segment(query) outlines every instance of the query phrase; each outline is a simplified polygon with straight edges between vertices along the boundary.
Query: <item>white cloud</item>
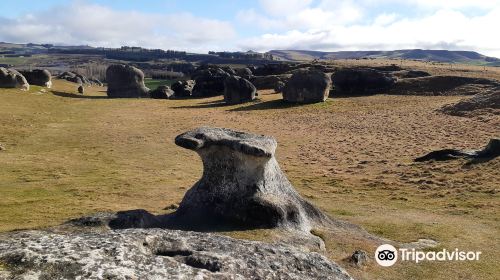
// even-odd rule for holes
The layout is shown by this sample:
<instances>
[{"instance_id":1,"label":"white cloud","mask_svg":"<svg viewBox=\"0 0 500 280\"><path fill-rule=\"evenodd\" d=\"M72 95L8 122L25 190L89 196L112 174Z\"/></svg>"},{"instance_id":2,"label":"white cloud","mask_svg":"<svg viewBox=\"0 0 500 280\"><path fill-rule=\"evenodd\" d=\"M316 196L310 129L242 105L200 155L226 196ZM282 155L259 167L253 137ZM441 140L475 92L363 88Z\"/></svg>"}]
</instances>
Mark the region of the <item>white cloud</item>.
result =
<instances>
[{"instance_id":1,"label":"white cloud","mask_svg":"<svg viewBox=\"0 0 500 280\"><path fill-rule=\"evenodd\" d=\"M179 49L195 51L220 50L224 49L228 39L234 38L236 34L230 23L213 19L197 17L189 13L171 14L153 14L130 11L118 11L104 6L78 1L67 5L53 7L45 11L26 15L15 19L0 18L0 40L11 42L26 42L72 44L86 44L95 46L116 47L127 45L169 49Z\"/></svg>"},{"instance_id":2,"label":"white cloud","mask_svg":"<svg viewBox=\"0 0 500 280\"><path fill-rule=\"evenodd\" d=\"M264 11L269 15L279 17L288 15L296 13L310 6L313 0L260 0L259 2Z\"/></svg>"},{"instance_id":3,"label":"white cloud","mask_svg":"<svg viewBox=\"0 0 500 280\"><path fill-rule=\"evenodd\" d=\"M492 35L492 27L500 26L500 6L483 15L468 17L461 12L455 10L443 9L424 17L411 19L405 18L398 18L390 15L380 16L369 24L335 25L320 29L311 29L303 31L277 32L247 39L240 42L239 46L244 49L266 50L271 49L304 49L333 51L338 50L387 50L411 48L450 49L476 50L489 55L500 57L500 37Z\"/></svg>"}]
</instances>

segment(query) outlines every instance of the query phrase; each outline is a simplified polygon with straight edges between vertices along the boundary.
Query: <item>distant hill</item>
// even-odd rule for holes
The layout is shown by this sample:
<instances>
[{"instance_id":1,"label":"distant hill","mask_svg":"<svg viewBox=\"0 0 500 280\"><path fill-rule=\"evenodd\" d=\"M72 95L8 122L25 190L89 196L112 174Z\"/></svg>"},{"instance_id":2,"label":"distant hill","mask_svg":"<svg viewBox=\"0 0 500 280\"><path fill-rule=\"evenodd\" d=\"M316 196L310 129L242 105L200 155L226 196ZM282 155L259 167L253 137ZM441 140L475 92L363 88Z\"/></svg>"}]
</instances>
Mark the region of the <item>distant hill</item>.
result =
<instances>
[{"instance_id":1,"label":"distant hill","mask_svg":"<svg viewBox=\"0 0 500 280\"><path fill-rule=\"evenodd\" d=\"M410 50L381 51L350 51L328 52L301 50L273 50L268 53L281 60L294 61L304 61L318 59L330 60L333 59L358 59L369 58L398 59L410 59L426 61L432 61L450 63L460 63L493 66L500 66L500 59L494 57L490 57L471 51L459 51L437 50L408 49Z\"/></svg>"}]
</instances>

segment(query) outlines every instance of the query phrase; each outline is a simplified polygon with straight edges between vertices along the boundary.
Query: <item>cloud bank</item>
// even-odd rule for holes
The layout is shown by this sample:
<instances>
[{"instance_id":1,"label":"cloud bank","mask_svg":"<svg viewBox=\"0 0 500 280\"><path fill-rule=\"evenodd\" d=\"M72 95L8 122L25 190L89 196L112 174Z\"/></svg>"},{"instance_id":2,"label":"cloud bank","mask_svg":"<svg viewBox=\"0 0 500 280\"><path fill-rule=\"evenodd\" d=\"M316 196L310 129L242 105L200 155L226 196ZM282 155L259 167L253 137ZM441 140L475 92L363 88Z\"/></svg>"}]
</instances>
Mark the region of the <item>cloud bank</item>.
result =
<instances>
[{"instance_id":1,"label":"cloud bank","mask_svg":"<svg viewBox=\"0 0 500 280\"><path fill-rule=\"evenodd\" d=\"M224 20L218 19L208 10L201 16L186 12L164 14L129 10L118 10L109 6L93 4L87 0L73 2L60 6L49 7L43 11L36 11L13 18L0 18L0 41L24 43L28 42L117 47L124 45L203 52L211 50L248 50L267 51L271 49L303 49L329 51L348 50L386 50L416 48L462 50L472 50L500 58L500 36L496 35L495 28L500 25L500 0L409 0L405 1L393 0L258 0L250 8L238 10ZM216 2L213 9L217 9L226 3Z\"/></svg>"}]
</instances>

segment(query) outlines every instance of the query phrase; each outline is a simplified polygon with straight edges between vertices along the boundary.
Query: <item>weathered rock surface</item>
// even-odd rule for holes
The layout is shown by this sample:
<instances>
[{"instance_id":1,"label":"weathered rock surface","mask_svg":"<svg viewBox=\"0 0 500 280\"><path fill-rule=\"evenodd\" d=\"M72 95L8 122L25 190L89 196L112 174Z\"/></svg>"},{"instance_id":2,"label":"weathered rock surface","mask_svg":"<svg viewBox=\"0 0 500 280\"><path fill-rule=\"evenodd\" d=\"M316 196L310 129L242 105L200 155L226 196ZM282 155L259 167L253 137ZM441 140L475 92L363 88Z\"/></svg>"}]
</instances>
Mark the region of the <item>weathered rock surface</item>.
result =
<instances>
[{"instance_id":1,"label":"weathered rock surface","mask_svg":"<svg viewBox=\"0 0 500 280\"><path fill-rule=\"evenodd\" d=\"M247 67L243 68L235 68L234 70L237 76L239 76L245 79L250 80L252 78L253 74L251 70Z\"/></svg>"},{"instance_id":2,"label":"weathered rock surface","mask_svg":"<svg viewBox=\"0 0 500 280\"><path fill-rule=\"evenodd\" d=\"M190 97L192 94L193 88L195 84L195 80L189 80L185 81L177 81L171 85L171 88L174 92L174 96L177 97Z\"/></svg>"},{"instance_id":3,"label":"weathered rock surface","mask_svg":"<svg viewBox=\"0 0 500 280\"><path fill-rule=\"evenodd\" d=\"M285 86L283 90L283 99L288 102L307 103L324 102L328 98L330 89L332 84L330 76L320 71L312 69L302 69L294 71L295 72Z\"/></svg>"},{"instance_id":4,"label":"weathered rock surface","mask_svg":"<svg viewBox=\"0 0 500 280\"><path fill-rule=\"evenodd\" d=\"M260 76L256 76L252 77L250 81L251 81L258 90L270 89L274 89L281 83L286 83L290 79L292 75L290 74L285 74L283 75L278 75Z\"/></svg>"},{"instance_id":5,"label":"weathered rock surface","mask_svg":"<svg viewBox=\"0 0 500 280\"><path fill-rule=\"evenodd\" d=\"M51 74L48 70L44 69L36 69L32 70L20 71L20 73L24 75L29 84L33 85L44 86L48 88L52 87L51 77L52 79Z\"/></svg>"},{"instance_id":6,"label":"weathered rock surface","mask_svg":"<svg viewBox=\"0 0 500 280\"><path fill-rule=\"evenodd\" d=\"M158 99L169 99L173 97L174 97L174 91L167 86L163 85L162 86L158 86L155 90L150 91L150 94L151 98Z\"/></svg>"},{"instance_id":7,"label":"weathered rock surface","mask_svg":"<svg viewBox=\"0 0 500 280\"><path fill-rule=\"evenodd\" d=\"M428 77L423 77L408 79L400 79L387 93L394 94L412 95L435 96L467 95L472 95L492 90L499 87L500 83L494 80L482 78L476 78L456 76L426 76Z\"/></svg>"},{"instance_id":8,"label":"weathered rock surface","mask_svg":"<svg viewBox=\"0 0 500 280\"><path fill-rule=\"evenodd\" d=\"M215 66L204 65L199 67L193 74L192 77L195 81L195 84L192 91L193 96L201 97L205 97L221 95L224 93L224 80L230 75L220 68Z\"/></svg>"},{"instance_id":9,"label":"weathered rock surface","mask_svg":"<svg viewBox=\"0 0 500 280\"><path fill-rule=\"evenodd\" d=\"M354 95L373 94L378 93L389 88L394 84L395 80L393 77L381 71L369 68L344 68L336 71L332 76L332 80L336 93L344 95Z\"/></svg>"},{"instance_id":10,"label":"weathered rock surface","mask_svg":"<svg viewBox=\"0 0 500 280\"><path fill-rule=\"evenodd\" d=\"M470 159L471 161L468 163L474 163L486 161L493 159L500 156L500 139L495 139L490 139L490 140L486 147L480 150L475 150L465 151L454 149L445 149L433 151L421 157L415 159L415 162L421 162L433 160L441 161L462 158Z\"/></svg>"},{"instance_id":11,"label":"weathered rock surface","mask_svg":"<svg viewBox=\"0 0 500 280\"><path fill-rule=\"evenodd\" d=\"M352 279L341 267L316 253L307 253L283 244L269 244L261 242L239 240L214 234L158 229L130 229L97 233L92 232L54 233L42 231L28 231L12 233L0 236L0 262L6 269L0 269L0 279L176 279Z\"/></svg>"},{"instance_id":12,"label":"weathered rock surface","mask_svg":"<svg viewBox=\"0 0 500 280\"><path fill-rule=\"evenodd\" d=\"M447 114L457 116L470 116L486 114L500 115L500 86L493 89L485 92L476 94L472 97L464 99L454 104L446 105L441 108L441 111Z\"/></svg>"},{"instance_id":13,"label":"weathered rock surface","mask_svg":"<svg viewBox=\"0 0 500 280\"><path fill-rule=\"evenodd\" d=\"M29 84L26 79L22 74L17 71L13 69L8 69L1 67L0 68L0 88L18 88L22 90L29 90Z\"/></svg>"},{"instance_id":14,"label":"weathered rock surface","mask_svg":"<svg viewBox=\"0 0 500 280\"><path fill-rule=\"evenodd\" d=\"M108 67L106 71L106 79L108 86L107 93L108 97L115 98L134 98L149 97L149 90L144 84L144 76L143 72L139 69L132 66L115 64Z\"/></svg>"},{"instance_id":15,"label":"weathered rock surface","mask_svg":"<svg viewBox=\"0 0 500 280\"><path fill-rule=\"evenodd\" d=\"M224 82L224 102L228 104L238 104L251 101L255 99L257 90L254 85L247 80L238 76L229 76Z\"/></svg>"},{"instance_id":16,"label":"weathered rock surface","mask_svg":"<svg viewBox=\"0 0 500 280\"><path fill-rule=\"evenodd\" d=\"M76 83L82 85L92 85L93 83L88 78L83 75L76 73L77 72L66 71L57 76L57 78L66 80L70 82Z\"/></svg>"},{"instance_id":17,"label":"weathered rock surface","mask_svg":"<svg viewBox=\"0 0 500 280\"><path fill-rule=\"evenodd\" d=\"M284 82L278 81L280 82L277 82L274 88L275 93L282 93L284 89L286 84Z\"/></svg>"},{"instance_id":18,"label":"weathered rock surface","mask_svg":"<svg viewBox=\"0 0 500 280\"><path fill-rule=\"evenodd\" d=\"M273 228L277 227L300 230L308 232L313 226L319 226L329 222L328 217L315 207L306 201L297 193L281 170L274 156L277 144L275 139L269 136L257 135L220 128L202 127L182 134L176 137L175 142L179 146L196 151L202 159L204 169L202 178L187 192L174 216L178 223L209 223L233 226L243 226L249 228Z\"/></svg>"}]
</instances>

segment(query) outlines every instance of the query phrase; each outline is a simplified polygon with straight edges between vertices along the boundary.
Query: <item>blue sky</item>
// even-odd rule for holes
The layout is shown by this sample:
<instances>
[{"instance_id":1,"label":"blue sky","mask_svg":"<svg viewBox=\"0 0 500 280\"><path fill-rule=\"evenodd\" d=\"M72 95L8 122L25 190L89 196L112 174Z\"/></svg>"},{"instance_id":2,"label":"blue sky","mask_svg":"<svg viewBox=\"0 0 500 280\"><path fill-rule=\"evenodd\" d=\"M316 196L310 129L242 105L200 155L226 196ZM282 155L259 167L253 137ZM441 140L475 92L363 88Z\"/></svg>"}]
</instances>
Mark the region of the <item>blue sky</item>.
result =
<instances>
[{"instance_id":1,"label":"blue sky","mask_svg":"<svg viewBox=\"0 0 500 280\"><path fill-rule=\"evenodd\" d=\"M147 1L117 0L77 0L73 1L51 0L42 1L26 0L0 1L0 41L23 43L30 42L64 44L85 44L96 46L116 47L126 45L205 52L212 50L249 50L266 51L272 49L304 49L329 51L346 50L386 50L411 48L473 50L489 55L500 57L500 36L495 34L495 28L500 25L500 0L408 0L404 1L392 0L255 0L251 1L235 0L204 1L184 0L151 0Z\"/></svg>"}]
</instances>

